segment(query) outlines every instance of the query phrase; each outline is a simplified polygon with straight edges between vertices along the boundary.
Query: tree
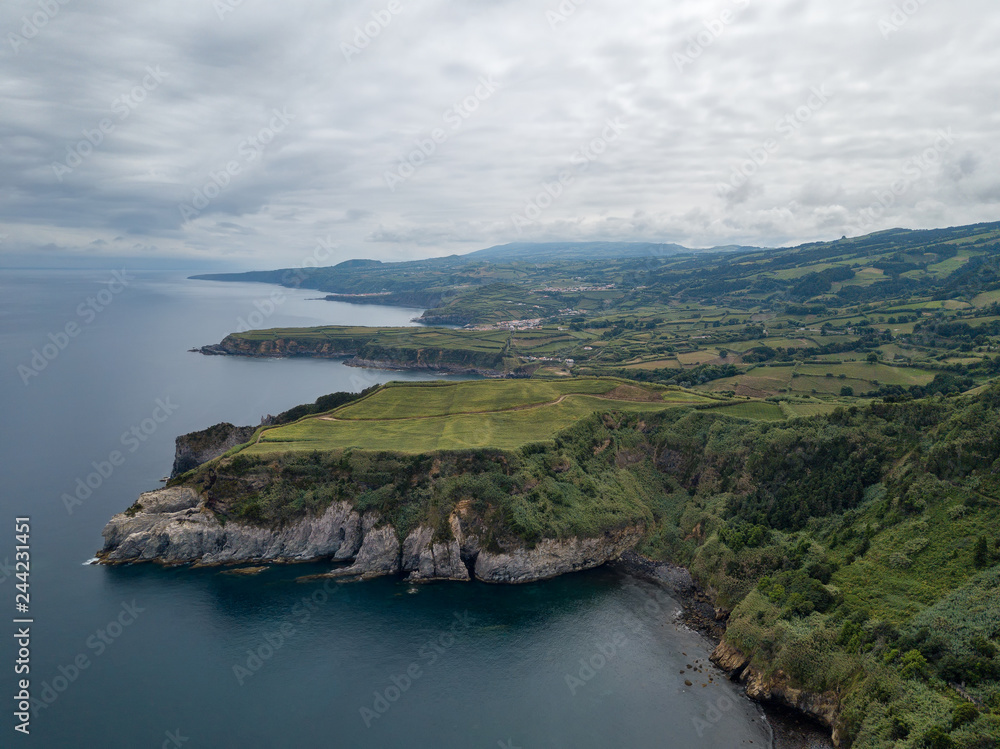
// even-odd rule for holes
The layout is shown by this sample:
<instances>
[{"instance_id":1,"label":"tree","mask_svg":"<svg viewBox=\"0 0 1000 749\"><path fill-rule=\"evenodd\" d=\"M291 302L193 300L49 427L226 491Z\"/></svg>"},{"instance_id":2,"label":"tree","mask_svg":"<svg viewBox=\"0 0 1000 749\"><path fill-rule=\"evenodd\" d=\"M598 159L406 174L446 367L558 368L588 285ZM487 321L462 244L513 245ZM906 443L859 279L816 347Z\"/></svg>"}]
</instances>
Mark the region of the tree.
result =
<instances>
[{"instance_id":1,"label":"tree","mask_svg":"<svg viewBox=\"0 0 1000 749\"><path fill-rule=\"evenodd\" d=\"M965 724L974 722L978 717L979 713L975 705L968 702L961 702L954 710L953 714L952 729L958 728Z\"/></svg>"},{"instance_id":2,"label":"tree","mask_svg":"<svg viewBox=\"0 0 1000 749\"><path fill-rule=\"evenodd\" d=\"M988 566L990 559L989 550L985 536L980 536L977 542L974 550L973 561L974 566L978 569L982 569Z\"/></svg>"},{"instance_id":3,"label":"tree","mask_svg":"<svg viewBox=\"0 0 1000 749\"><path fill-rule=\"evenodd\" d=\"M876 352L872 352L867 355L867 360L869 364L877 364L879 360L879 356Z\"/></svg>"},{"instance_id":4,"label":"tree","mask_svg":"<svg viewBox=\"0 0 1000 749\"><path fill-rule=\"evenodd\" d=\"M852 387L848 386L843 386L839 394L844 397L854 397L854 391Z\"/></svg>"},{"instance_id":5,"label":"tree","mask_svg":"<svg viewBox=\"0 0 1000 749\"><path fill-rule=\"evenodd\" d=\"M904 678L912 678L925 676L927 672L928 663L925 657L917 650L910 650L902 657L901 666L901 673Z\"/></svg>"},{"instance_id":6,"label":"tree","mask_svg":"<svg viewBox=\"0 0 1000 749\"><path fill-rule=\"evenodd\" d=\"M939 726L934 726L925 733L924 738L924 745L932 749L950 749L955 746L954 741L946 730Z\"/></svg>"}]
</instances>

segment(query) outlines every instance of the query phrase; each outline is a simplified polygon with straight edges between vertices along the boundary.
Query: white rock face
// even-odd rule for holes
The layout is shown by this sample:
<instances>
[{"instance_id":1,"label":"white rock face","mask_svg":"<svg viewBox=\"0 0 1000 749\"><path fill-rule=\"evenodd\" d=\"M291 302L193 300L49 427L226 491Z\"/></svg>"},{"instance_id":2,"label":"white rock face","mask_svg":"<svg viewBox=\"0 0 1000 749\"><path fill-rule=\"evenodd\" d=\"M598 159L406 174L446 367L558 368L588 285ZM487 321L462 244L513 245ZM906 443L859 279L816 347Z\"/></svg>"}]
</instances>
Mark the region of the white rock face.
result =
<instances>
[{"instance_id":1,"label":"white rock face","mask_svg":"<svg viewBox=\"0 0 1000 749\"><path fill-rule=\"evenodd\" d=\"M243 563L298 562L332 559L353 562L349 567L334 570L323 577L354 580L407 573L410 580L471 580L469 565L474 564L475 578L489 583L525 583L596 567L618 558L641 539L642 528L629 528L604 534L598 538L544 539L533 548L513 547L494 553L482 549L478 537L464 532L459 516L452 516L450 540L434 540L434 529L422 525L411 532L401 545L396 530L373 514L360 515L348 502L333 503L321 516L306 518L276 530L230 521L223 524L191 488L168 488L142 494L136 509L114 516L104 529L105 546L99 556L104 563L156 562L166 564L217 565Z\"/></svg>"},{"instance_id":2,"label":"white rock face","mask_svg":"<svg viewBox=\"0 0 1000 749\"><path fill-rule=\"evenodd\" d=\"M524 583L547 579L571 572L594 568L618 558L621 554L635 546L642 536L642 528L630 528L624 530L608 533L599 538L573 538L565 540L546 539L539 542L533 549L517 548L497 553L481 550L476 560L475 575L477 579L492 583Z\"/></svg>"},{"instance_id":3,"label":"white rock face","mask_svg":"<svg viewBox=\"0 0 1000 749\"><path fill-rule=\"evenodd\" d=\"M448 543L433 543L434 529L422 526L411 532L404 542L401 564L402 571L410 573L408 579L416 581L423 580L444 580L467 581L471 578L468 569L464 563L458 539L454 538Z\"/></svg>"},{"instance_id":4,"label":"white rock face","mask_svg":"<svg viewBox=\"0 0 1000 749\"><path fill-rule=\"evenodd\" d=\"M363 541L361 517L348 503L333 503L322 516L303 520L276 531L235 522L222 525L212 511L207 510L198 494L189 488L169 488L143 494L138 501L142 509L132 516L122 513L113 517L102 532L106 542L101 556L104 562L156 561L168 564L197 563L208 565L238 562L304 561L322 558L351 559L357 555Z\"/></svg>"},{"instance_id":5,"label":"white rock face","mask_svg":"<svg viewBox=\"0 0 1000 749\"><path fill-rule=\"evenodd\" d=\"M364 540L354 562L350 567L329 573L326 577L355 579L362 580L398 573L400 568L400 545L395 530L390 526L374 527L375 519L371 516L365 516Z\"/></svg>"}]
</instances>

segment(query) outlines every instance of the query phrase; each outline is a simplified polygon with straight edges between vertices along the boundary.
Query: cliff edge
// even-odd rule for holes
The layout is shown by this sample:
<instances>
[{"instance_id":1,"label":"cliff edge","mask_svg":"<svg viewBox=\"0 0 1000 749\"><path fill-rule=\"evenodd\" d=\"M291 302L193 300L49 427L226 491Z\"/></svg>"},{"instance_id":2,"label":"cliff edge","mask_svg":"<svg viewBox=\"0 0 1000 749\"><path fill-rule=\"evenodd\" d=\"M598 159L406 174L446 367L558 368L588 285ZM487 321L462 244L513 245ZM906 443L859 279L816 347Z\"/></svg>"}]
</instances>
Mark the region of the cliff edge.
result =
<instances>
[{"instance_id":1,"label":"cliff edge","mask_svg":"<svg viewBox=\"0 0 1000 749\"><path fill-rule=\"evenodd\" d=\"M544 539L534 546L508 543L497 549L484 549L475 530L458 511L450 517L448 538L421 524L401 538L398 530L374 513L359 513L349 502L334 502L320 515L301 518L276 530L231 520L223 522L192 487L173 487L145 493L128 510L113 517L102 532L106 544L97 556L105 564L153 562L169 565L193 564L201 566L252 563L282 563L316 561L350 562L349 566L334 569L325 576L351 580L403 574L412 580L478 580L490 583L528 583L599 566L616 559L639 542L643 532L641 526L610 531L597 538Z\"/></svg>"}]
</instances>

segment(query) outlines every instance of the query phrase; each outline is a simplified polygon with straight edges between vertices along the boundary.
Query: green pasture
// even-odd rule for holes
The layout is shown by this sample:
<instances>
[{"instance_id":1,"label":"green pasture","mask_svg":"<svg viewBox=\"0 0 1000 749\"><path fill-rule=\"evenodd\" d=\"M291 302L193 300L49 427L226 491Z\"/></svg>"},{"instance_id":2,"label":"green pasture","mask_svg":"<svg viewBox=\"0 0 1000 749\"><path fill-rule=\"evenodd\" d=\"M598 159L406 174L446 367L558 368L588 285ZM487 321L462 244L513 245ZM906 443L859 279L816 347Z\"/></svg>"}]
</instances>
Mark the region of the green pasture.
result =
<instances>
[{"instance_id":1,"label":"green pasture","mask_svg":"<svg viewBox=\"0 0 1000 749\"><path fill-rule=\"evenodd\" d=\"M678 389L648 388L607 379L585 378L559 381L497 380L431 385L395 385L380 390L369 397L321 417L311 417L289 425L263 431L258 443L244 450L249 455L356 449L410 453L483 448L515 449L527 444L549 440L559 431L596 412L647 412L717 402L706 397Z\"/></svg>"}]
</instances>

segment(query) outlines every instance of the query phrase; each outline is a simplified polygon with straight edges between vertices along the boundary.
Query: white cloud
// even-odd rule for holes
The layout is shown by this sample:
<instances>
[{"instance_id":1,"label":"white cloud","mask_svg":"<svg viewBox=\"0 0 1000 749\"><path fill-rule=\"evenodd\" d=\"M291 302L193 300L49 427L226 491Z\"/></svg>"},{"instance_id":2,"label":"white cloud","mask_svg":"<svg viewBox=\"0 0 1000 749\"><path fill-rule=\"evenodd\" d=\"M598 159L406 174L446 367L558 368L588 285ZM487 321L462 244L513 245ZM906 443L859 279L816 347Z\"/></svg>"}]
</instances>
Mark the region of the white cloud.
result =
<instances>
[{"instance_id":1,"label":"white cloud","mask_svg":"<svg viewBox=\"0 0 1000 749\"><path fill-rule=\"evenodd\" d=\"M121 254L136 246L165 255L225 256L259 268L294 263L322 237L335 236L343 257L397 258L461 252L507 241L531 239L636 239L705 246L735 242L760 245L807 241L850 233L859 213L949 127L956 141L868 230L996 220L1000 193L997 114L1000 19L987 0L929 0L885 38L883 25L893 5L852 0L837 4L740 0L538 2L509 0L463 4L436 2L364 2L348 6L308 0L279 5L247 0L220 14L210 0L64 2L36 33L22 19L39 13L37 1L11 0L0 11L0 137L0 251L23 253L39 247ZM527 226L516 227L510 219L566 171L573 182ZM740 163L772 137L779 145L731 195L719 193ZM827 85L832 95L789 135L778 122L806 104L812 88ZM578 157L615 117L628 127L591 160ZM392 191L384 176L407 161L421 163ZM576 7L557 23L546 12ZM500 84L483 97L482 79ZM683 67L676 59L697 52Z\"/></svg>"}]
</instances>

